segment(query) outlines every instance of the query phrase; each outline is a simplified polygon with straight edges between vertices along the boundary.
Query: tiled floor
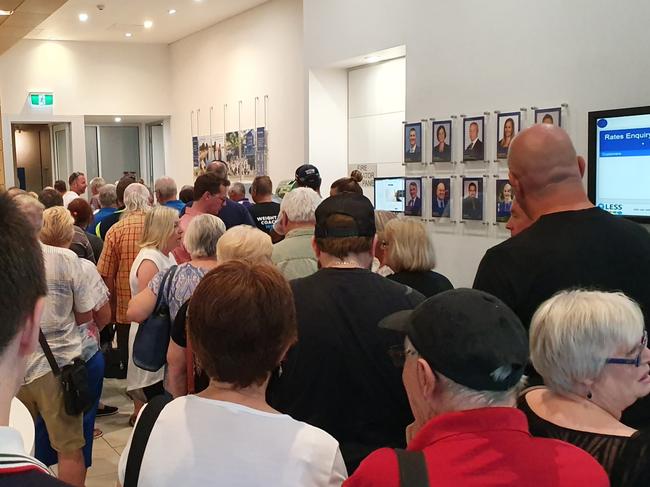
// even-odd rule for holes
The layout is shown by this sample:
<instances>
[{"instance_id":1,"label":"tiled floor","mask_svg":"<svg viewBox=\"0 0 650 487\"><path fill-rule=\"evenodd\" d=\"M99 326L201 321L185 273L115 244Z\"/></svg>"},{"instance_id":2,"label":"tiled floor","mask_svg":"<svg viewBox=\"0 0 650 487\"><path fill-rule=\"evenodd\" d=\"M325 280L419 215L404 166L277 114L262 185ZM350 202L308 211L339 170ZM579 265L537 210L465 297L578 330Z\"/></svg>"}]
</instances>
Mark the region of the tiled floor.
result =
<instances>
[{"instance_id":1,"label":"tiled floor","mask_svg":"<svg viewBox=\"0 0 650 487\"><path fill-rule=\"evenodd\" d=\"M97 419L96 427L102 430L104 434L101 438L95 440L93 447L93 466L87 471L86 487L114 487L117 480L117 467L120 455L131 433L132 429L128 423L133 407L132 401L125 395L126 380L105 379L103 388L102 401L107 404L121 408L117 415Z\"/></svg>"}]
</instances>

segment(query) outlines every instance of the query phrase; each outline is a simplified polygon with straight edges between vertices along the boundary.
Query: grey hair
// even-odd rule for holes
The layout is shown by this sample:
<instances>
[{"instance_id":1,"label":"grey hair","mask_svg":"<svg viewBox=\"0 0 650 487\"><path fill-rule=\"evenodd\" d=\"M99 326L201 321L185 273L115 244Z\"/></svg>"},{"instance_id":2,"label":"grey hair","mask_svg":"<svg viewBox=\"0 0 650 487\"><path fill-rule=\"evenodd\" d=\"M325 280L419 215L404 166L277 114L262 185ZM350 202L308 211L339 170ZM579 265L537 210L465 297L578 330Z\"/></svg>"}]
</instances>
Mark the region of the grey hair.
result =
<instances>
[{"instance_id":1,"label":"grey hair","mask_svg":"<svg viewBox=\"0 0 650 487\"><path fill-rule=\"evenodd\" d=\"M100 205L102 208L114 206L117 202L116 186L113 184L105 184L99 188L99 197Z\"/></svg>"},{"instance_id":2,"label":"grey hair","mask_svg":"<svg viewBox=\"0 0 650 487\"><path fill-rule=\"evenodd\" d=\"M150 201L151 195L147 187L139 183L131 183L126 189L124 193L124 202L126 209L126 213L138 211L148 211L150 208Z\"/></svg>"},{"instance_id":3,"label":"grey hair","mask_svg":"<svg viewBox=\"0 0 650 487\"><path fill-rule=\"evenodd\" d=\"M95 194L95 191L97 191L103 186L106 184L104 178L100 177L95 177L90 181L89 186L90 191L91 189L91 194Z\"/></svg>"},{"instance_id":4,"label":"grey hair","mask_svg":"<svg viewBox=\"0 0 650 487\"><path fill-rule=\"evenodd\" d=\"M290 222L303 223L315 223L315 210L321 202L321 198L313 189L305 187L300 187L293 190L285 195L281 203L280 214L284 213Z\"/></svg>"},{"instance_id":5,"label":"grey hair","mask_svg":"<svg viewBox=\"0 0 650 487\"><path fill-rule=\"evenodd\" d=\"M216 254L217 242L226 231L226 227L223 221L219 218L210 214L201 214L192 219L184 235L183 242L185 247L192 259L204 257L214 257Z\"/></svg>"},{"instance_id":6,"label":"grey hair","mask_svg":"<svg viewBox=\"0 0 650 487\"><path fill-rule=\"evenodd\" d=\"M25 215L37 234L41 231L43 224L43 213L46 207L37 199L28 194L18 194L13 199L20 209Z\"/></svg>"},{"instance_id":7,"label":"grey hair","mask_svg":"<svg viewBox=\"0 0 650 487\"><path fill-rule=\"evenodd\" d=\"M244 197L246 193L244 184L240 182L234 182L230 188L230 191L240 195Z\"/></svg>"},{"instance_id":8,"label":"grey hair","mask_svg":"<svg viewBox=\"0 0 650 487\"><path fill-rule=\"evenodd\" d=\"M576 290L566 290L558 293L540 305L532 318L530 330L530 341L531 359L536 370L540 373L548 387L558 393L574 392L577 386L588 380L596 380L606 363L606 358L611 356L621 349L629 350L640 343L644 328L644 317L638 304L621 292L611 292Z\"/></svg>"},{"instance_id":9,"label":"grey hair","mask_svg":"<svg viewBox=\"0 0 650 487\"><path fill-rule=\"evenodd\" d=\"M154 188L155 192L158 192L160 198L167 200L176 196L177 192L177 186L175 182L171 177L163 176L155 181Z\"/></svg>"}]
</instances>

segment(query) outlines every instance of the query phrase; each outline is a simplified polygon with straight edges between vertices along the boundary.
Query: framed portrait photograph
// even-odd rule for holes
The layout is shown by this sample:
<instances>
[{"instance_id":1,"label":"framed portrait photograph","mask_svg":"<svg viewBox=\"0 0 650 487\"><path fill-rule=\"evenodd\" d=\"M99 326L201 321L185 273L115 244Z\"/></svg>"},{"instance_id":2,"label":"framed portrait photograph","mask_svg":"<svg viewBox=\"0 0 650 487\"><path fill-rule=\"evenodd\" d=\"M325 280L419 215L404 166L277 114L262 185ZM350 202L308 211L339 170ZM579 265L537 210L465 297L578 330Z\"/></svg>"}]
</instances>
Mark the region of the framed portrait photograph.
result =
<instances>
[{"instance_id":1,"label":"framed portrait photograph","mask_svg":"<svg viewBox=\"0 0 650 487\"><path fill-rule=\"evenodd\" d=\"M478 177L462 177L462 220L483 220L483 179Z\"/></svg>"},{"instance_id":2,"label":"framed portrait photograph","mask_svg":"<svg viewBox=\"0 0 650 487\"><path fill-rule=\"evenodd\" d=\"M541 124L543 123L555 125L561 128L561 107L555 107L557 108L535 109L535 124Z\"/></svg>"},{"instance_id":3,"label":"framed portrait photograph","mask_svg":"<svg viewBox=\"0 0 650 487\"><path fill-rule=\"evenodd\" d=\"M512 206L514 199L514 194L513 189L508 179L498 179L496 182L496 221L504 223L510 219Z\"/></svg>"},{"instance_id":4,"label":"framed portrait photograph","mask_svg":"<svg viewBox=\"0 0 650 487\"><path fill-rule=\"evenodd\" d=\"M498 132L497 136L496 159L507 159L508 152L511 141L520 130L520 122L521 116L520 112L510 112L508 113L501 113L498 115L497 122Z\"/></svg>"},{"instance_id":5,"label":"framed portrait photograph","mask_svg":"<svg viewBox=\"0 0 650 487\"><path fill-rule=\"evenodd\" d=\"M432 162L452 162L452 153L451 149L452 145L452 120L446 120L444 121L434 121L432 125Z\"/></svg>"},{"instance_id":6,"label":"framed portrait photograph","mask_svg":"<svg viewBox=\"0 0 650 487\"><path fill-rule=\"evenodd\" d=\"M422 216L422 178L405 178L405 201L404 214L407 216Z\"/></svg>"},{"instance_id":7,"label":"framed portrait photograph","mask_svg":"<svg viewBox=\"0 0 650 487\"><path fill-rule=\"evenodd\" d=\"M404 125L404 163L419 163L423 162L422 155L422 124L418 122L416 123L408 123Z\"/></svg>"},{"instance_id":8,"label":"framed portrait photograph","mask_svg":"<svg viewBox=\"0 0 650 487\"><path fill-rule=\"evenodd\" d=\"M465 118L463 122L463 161L485 161L484 140L484 118L482 115L481 117Z\"/></svg>"},{"instance_id":9,"label":"framed portrait photograph","mask_svg":"<svg viewBox=\"0 0 650 487\"><path fill-rule=\"evenodd\" d=\"M432 216L440 218L450 218L451 210L451 178L434 178L432 181Z\"/></svg>"}]
</instances>

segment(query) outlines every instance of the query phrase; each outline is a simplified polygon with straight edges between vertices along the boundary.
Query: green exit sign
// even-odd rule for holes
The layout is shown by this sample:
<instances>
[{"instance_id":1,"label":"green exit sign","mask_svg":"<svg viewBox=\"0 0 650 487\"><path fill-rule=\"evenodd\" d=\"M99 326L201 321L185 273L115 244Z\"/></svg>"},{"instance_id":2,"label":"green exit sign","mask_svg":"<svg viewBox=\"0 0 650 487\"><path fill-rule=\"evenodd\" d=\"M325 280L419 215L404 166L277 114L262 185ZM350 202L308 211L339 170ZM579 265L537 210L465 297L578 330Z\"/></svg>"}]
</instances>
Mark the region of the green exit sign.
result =
<instances>
[{"instance_id":1,"label":"green exit sign","mask_svg":"<svg viewBox=\"0 0 650 487\"><path fill-rule=\"evenodd\" d=\"M30 101L32 106L53 106L54 97L52 93L30 93Z\"/></svg>"}]
</instances>

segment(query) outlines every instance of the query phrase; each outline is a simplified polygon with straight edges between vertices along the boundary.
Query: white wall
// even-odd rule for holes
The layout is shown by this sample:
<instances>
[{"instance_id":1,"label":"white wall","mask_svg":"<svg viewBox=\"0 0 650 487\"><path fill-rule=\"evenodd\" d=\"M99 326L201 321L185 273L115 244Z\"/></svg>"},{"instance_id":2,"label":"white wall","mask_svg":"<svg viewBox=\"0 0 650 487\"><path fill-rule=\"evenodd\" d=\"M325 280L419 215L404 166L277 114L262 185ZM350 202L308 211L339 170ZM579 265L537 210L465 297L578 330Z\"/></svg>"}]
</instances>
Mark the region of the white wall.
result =
<instances>
[{"instance_id":1,"label":"white wall","mask_svg":"<svg viewBox=\"0 0 650 487\"><path fill-rule=\"evenodd\" d=\"M586 117L589 110L631 106L647 105L650 97L650 65L639 58L639 48L648 44L650 36L646 23L650 15L650 3L644 0L630 0L623 6L614 6L606 0L551 0L544 2L505 0L498 2L467 0L462 2L415 0L406 4L397 0L359 0L351 3L341 0L304 0L305 62L310 69L401 44L406 44L406 118L410 120L432 117L440 118L455 114L516 109L526 106L554 106L562 102L569 102L567 126L579 153L587 154ZM438 269L449 277L456 286L471 286L477 265L485 250L504 238L493 228L432 225L438 256ZM327 27L335 26L335 35L325 37Z\"/></svg>"},{"instance_id":2,"label":"white wall","mask_svg":"<svg viewBox=\"0 0 650 487\"><path fill-rule=\"evenodd\" d=\"M186 38L171 45L171 60L173 112L171 122L171 157L165 160L169 175L175 178L180 186L192 182L192 135L209 135L210 111L212 106L212 134L240 129L239 104L241 99L241 128L252 128L255 123L255 98L258 97L257 126L263 126L264 95L268 95L268 162L269 174L274 183L292 177L296 167L304 162L304 135L305 113L304 88L306 81L302 60L302 5L300 0L274 0ZM199 133L191 129L190 113L199 109ZM228 105L224 127L224 104Z\"/></svg>"},{"instance_id":3,"label":"white wall","mask_svg":"<svg viewBox=\"0 0 650 487\"><path fill-rule=\"evenodd\" d=\"M23 40L0 56L0 98L2 105L4 151L7 186L13 185L13 159L10 132L11 122L71 122L73 170L85 170L85 149L84 116L120 115L153 116L168 117L171 111L170 93L169 48L165 45L94 43ZM28 104L27 96L30 91L52 91L55 96L54 108L44 110L32 109Z\"/></svg>"}]
</instances>

